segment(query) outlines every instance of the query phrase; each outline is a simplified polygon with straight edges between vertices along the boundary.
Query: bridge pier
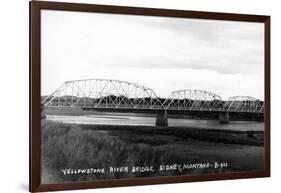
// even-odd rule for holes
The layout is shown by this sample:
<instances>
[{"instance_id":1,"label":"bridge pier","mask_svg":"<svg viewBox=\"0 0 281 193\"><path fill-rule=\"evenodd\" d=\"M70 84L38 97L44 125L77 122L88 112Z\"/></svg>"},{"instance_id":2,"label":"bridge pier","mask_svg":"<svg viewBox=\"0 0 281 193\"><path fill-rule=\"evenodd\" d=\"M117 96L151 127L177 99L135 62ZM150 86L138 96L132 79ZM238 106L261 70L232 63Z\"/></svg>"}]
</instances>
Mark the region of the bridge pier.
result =
<instances>
[{"instance_id":1,"label":"bridge pier","mask_svg":"<svg viewBox=\"0 0 281 193\"><path fill-rule=\"evenodd\" d=\"M156 124L155 122L156 126L168 126L168 123L167 110L159 110L157 111Z\"/></svg>"},{"instance_id":2,"label":"bridge pier","mask_svg":"<svg viewBox=\"0 0 281 193\"><path fill-rule=\"evenodd\" d=\"M229 123L229 113L227 112L220 112L219 117L219 122L223 124Z\"/></svg>"}]
</instances>

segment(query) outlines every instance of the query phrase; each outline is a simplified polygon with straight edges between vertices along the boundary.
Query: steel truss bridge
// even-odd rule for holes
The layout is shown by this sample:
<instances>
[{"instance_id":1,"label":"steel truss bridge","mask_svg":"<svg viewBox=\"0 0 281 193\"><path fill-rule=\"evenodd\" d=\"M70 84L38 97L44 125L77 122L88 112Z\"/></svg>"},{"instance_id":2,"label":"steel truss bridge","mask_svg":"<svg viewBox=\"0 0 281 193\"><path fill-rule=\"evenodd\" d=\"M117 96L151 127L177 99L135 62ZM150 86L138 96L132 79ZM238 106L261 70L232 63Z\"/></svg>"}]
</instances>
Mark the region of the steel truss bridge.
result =
<instances>
[{"instance_id":1,"label":"steel truss bridge","mask_svg":"<svg viewBox=\"0 0 281 193\"><path fill-rule=\"evenodd\" d=\"M167 99L159 98L152 89L136 83L117 80L101 79L86 79L82 80L67 81L48 96L42 97L41 103L46 107L76 107L122 109L139 109L162 110L189 111L203 111L226 112L236 112L259 113L264 113L264 102L255 98L247 96L237 96L231 97L227 100L223 100L219 95L208 91L200 90L183 90L173 91Z\"/></svg>"}]
</instances>

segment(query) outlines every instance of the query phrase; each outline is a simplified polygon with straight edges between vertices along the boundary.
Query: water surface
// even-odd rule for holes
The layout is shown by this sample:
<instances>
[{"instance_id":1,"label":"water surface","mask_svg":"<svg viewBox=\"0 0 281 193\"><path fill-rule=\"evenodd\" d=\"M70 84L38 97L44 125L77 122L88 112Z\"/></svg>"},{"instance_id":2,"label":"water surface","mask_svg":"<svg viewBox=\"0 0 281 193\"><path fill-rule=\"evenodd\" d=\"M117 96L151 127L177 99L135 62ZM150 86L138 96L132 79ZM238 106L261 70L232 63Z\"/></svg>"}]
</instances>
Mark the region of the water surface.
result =
<instances>
[{"instance_id":1,"label":"water surface","mask_svg":"<svg viewBox=\"0 0 281 193\"><path fill-rule=\"evenodd\" d=\"M69 115L47 115L48 120L56 121L65 123L84 124L117 125L136 125L155 126L155 117L149 116L140 115L132 113L126 113L128 114L120 113L121 114L115 113L103 113L105 114L75 116ZM181 118L169 118L168 121L169 126L184 127L204 128L209 129L217 129L236 130L245 131L249 130L262 131L264 130L264 122L246 121L232 121L227 124L221 124L216 120L200 120Z\"/></svg>"}]
</instances>

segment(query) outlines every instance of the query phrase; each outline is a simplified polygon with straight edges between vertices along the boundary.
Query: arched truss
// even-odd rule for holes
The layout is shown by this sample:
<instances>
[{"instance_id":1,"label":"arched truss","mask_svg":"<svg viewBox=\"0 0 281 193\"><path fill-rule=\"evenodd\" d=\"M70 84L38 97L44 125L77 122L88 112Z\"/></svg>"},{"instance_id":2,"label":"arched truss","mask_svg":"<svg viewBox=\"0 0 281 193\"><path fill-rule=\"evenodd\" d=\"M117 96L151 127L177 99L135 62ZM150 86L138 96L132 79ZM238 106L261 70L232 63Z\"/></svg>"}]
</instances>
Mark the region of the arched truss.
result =
<instances>
[{"instance_id":1,"label":"arched truss","mask_svg":"<svg viewBox=\"0 0 281 193\"><path fill-rule=\"evenodd\" d=\"M163 106L167 109L171 110L175 110L204 111L218 111L223 103L221 97L218 95L208 91L200 90L178 90L180 91L176 91L172 92L168 99L164 102Z\"/></svg>"},{"instance_id":2,"label":"arched truss","mask_svg":"<svg viewBox=\"0 0 281 193\"><path fill-rule=\"evenodd\" d=\"M99 79L87 79L81 80L67 81L57 89L50 95L42 99L42 104L45 106L59 106L82 107L107 108L129 108L144 109L161 108L161 104L158 98L152 89L135 83L117 80Z\"/></svg>"},{"instance_id":3,"label":"arched truss","mask_svg":"<svg viewBox=\"0 0 281 193\"><path fill-rule=\"evenodd\" d=\"M230 97L225 103L222 109L222 111L235 112L246 112L263 113L264 111L264 102L260 100L253 97L247 96L232 96L234 97Z\"/></svg>"}]
</instances>

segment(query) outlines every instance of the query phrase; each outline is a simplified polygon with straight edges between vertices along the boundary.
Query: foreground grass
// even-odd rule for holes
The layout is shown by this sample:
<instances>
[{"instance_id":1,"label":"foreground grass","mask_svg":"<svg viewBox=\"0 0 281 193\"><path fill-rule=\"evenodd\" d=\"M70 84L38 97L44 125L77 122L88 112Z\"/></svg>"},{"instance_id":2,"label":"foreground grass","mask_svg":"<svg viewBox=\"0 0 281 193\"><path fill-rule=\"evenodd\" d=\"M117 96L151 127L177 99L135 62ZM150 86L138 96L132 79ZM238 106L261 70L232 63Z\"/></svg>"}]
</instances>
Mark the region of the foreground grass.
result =
<instances>
[{"instance_id":1,"label":"foreground grass","mask_svg":"<svg viewBox=\"0 0 281 193\"><path fill-rule=\"evenodd\" d=\"M84 181L98 179L107 179L125 177L130 177L145 176L145 174L139 175L138 174L132 175L131 173L127 174L113 173L109 174L85 175L76 175L64 176L60 169L69 168L93 168L91 167L99 168L111 166L148 166L158 164L164 161L173 162L176 158L172 152L152 148L148 145L144 144L133 145L129 146L126 142L122 142L116 137L109 136L103 133L99 132L86 131L76 125L65 124L48 121L42 121L42 161L43 169L53 174L53 181L57 182L60 181Z\"/></svg>"},{"instance_id":2,"label":"foreground grass","mask_svg":"<svg viewBox=\"0 0 281 193\"><path fill-rule=\"evenodd\" d=\"M248 136L244 132L241 138L242 134L238 132L226 132L216 131L212 133L209 131L186 129L175 128L171 129L165 128L160 129L155 127L123 126L80 125L59 123L46 120L42 120L42 155L42 179L43 183L73 182L80 181L91 181L97 179L111 179L141 177L158 176L202 174L208 173L253 170L261 169L262 161L262 148L258 147L262 141L257 134ZM202 162L207 162L210 161L228 161L232 163L230 167L220 170L210 169L194 169L159 172L159 171L145 173L109 173L99 174L63 175L62 169L73 168L102 168L126 166L154 166L157 168L161 164L178 164ZM240 144L235 146L222 144L229 143L234 139L235 143ZM253 157L241 157L241 155L251 154L254 150ZM254 147L245 147L240 145L246 144ZM229 153L229 148L237 153ZM239 161L246 163L239 165Z\"/></svg>"}]
</instances>

